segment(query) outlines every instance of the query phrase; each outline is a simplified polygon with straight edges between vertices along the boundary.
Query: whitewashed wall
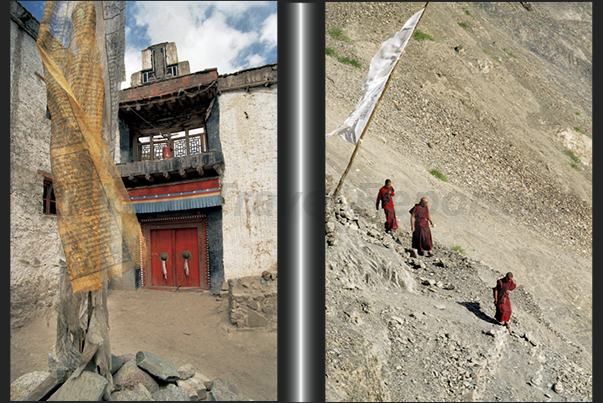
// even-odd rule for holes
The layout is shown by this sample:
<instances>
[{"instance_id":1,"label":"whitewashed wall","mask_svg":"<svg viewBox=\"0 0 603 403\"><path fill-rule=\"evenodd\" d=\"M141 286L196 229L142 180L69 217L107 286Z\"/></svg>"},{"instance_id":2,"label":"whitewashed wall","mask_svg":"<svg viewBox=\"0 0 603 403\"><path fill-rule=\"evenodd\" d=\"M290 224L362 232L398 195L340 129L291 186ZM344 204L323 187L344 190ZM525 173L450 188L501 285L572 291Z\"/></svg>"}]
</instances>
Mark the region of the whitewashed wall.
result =
<instances>
[{"instance_id":1,"label":"whitewashed wall","mask_svg":"<svg viewBox=\"0 0 603 403\"><path fill-rule=\"evenodd\" d=\"M58 259L60 242L58 234L56 217L43 214L42 206L43 190L43 177L37 173L38 169L51 173L49 153L50 121L46 117L46 89L42 78L44 74L35 39L11 19L10 24L10 157L10 249L11 317L14 324L31 312L55 304L59 275Z\"/></svg>"},{"instance_id":2,"label":"whitewashed wall","mask_svg":"<svg viewBox=\"0 0 603 403\"><path fill-rule=\"evenodd\" d=\"M225 163L225 170L222 178L224 271L225 280L247 276L261 274L263 270L277 271L277 85L269 87L251 88L248 93L243 90L225 92L219 97L220 113L220 137Z\"/></svg>"}]
</instances>

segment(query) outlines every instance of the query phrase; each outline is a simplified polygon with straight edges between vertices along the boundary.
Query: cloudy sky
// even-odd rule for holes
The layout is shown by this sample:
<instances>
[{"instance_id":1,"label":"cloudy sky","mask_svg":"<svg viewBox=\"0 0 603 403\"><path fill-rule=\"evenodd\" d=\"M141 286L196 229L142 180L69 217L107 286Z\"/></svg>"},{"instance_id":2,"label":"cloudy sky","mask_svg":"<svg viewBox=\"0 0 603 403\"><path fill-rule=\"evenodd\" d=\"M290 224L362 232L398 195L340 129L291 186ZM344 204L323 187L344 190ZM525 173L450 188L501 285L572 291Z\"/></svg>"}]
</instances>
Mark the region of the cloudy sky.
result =
<instances>
[{"instance_id":1,"label":"cloudy sky","mask_svg":"<svg viewBox=\"0 0 603 403\"><path fill-rule=\"evenodd\" d=\"M231 73L243 69L277 62L277 1L206 1L202 2L192 1L126 1L126 81L122 84L122 88L130 87L130 74L141 70L141 51L153 44L164 42L176 42L179 61L189 60L191 72L217 67L219 74ZM20 1L38 20L42 19L45 1Z\"/></svg>"}]
</instances>

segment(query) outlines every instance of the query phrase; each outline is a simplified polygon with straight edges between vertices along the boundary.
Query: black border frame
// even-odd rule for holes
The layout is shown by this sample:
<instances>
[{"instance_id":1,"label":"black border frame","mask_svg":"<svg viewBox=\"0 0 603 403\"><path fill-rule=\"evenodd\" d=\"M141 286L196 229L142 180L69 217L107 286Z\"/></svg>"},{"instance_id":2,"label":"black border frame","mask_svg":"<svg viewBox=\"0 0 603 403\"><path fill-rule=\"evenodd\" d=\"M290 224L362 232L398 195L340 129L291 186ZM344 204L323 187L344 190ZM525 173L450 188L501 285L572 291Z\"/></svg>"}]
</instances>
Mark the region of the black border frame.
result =
<instances>
[{"instance_id":1,"label":"black border frame","mask_svg":"<svg viewBox=\"0 0 603 403\"><path fill-rule=\"evenodd\" d=\"M278 327L278 401L325 401L324 334L325 319L324 306L325 293L324 206L325 141L324 134L325 108L324 75L325 64L324 49L325 3L279 3L278 16L279 47L278 51L279 73L278 116L278 235L279 286L278 301L279 306ZM303 96L299 97L300 80L303 80ZM299 280L299 276L303 276L303 290ZM303 17L299 15L301 9Z\"/></svg>"}]
</instances>

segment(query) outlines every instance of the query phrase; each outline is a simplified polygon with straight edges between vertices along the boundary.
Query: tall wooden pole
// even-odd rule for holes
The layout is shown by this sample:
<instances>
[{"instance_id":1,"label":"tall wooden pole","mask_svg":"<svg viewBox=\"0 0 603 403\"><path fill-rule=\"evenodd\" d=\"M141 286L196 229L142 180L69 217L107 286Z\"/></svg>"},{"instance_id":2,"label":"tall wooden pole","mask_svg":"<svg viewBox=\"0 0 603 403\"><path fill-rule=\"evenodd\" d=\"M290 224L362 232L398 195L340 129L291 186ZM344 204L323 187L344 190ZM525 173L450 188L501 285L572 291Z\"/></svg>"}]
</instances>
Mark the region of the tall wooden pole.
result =
<instances>
[{"instance_id":1,"label":"tall wooden pole","mask_svg":"<svg viewBox=\"0 0 603 403\"><path fill-rule=\"evenodd\" d=\"M342 176L332 196L333 200L337 197L350 170L353 163L355 157L358 152L364 136L368 128L374 114L377 109L382 97L388 87L394 72L405 50L405 48L400 55L390 74L382 92L369 118L357 143L353 153L347 167ZM426 2L423 13L420 18L416 25L411 36L412 37L416 28L419 24L422 17L429 2Z\"/></svg>"}]
</instances>

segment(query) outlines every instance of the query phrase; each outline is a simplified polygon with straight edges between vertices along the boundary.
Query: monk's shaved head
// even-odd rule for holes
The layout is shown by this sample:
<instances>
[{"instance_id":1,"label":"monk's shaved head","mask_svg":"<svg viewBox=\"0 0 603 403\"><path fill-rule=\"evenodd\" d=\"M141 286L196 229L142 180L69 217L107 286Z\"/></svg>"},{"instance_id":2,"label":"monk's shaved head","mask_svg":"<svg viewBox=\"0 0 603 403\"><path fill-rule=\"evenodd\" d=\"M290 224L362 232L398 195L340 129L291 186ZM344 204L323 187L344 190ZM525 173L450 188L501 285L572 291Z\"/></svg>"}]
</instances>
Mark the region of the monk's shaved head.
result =
<instances>
[{"instance_id":1,"label":"monk's shaved head","mask_svg":"<svg viewBox=\"0 0 603 403\"><path fill-rule=\"evenodd\" d=\"M513 273L511 272L509 272L506 274L506 278L507 277L511 279L513 278Z\"/></svg>"}]
</instances>

